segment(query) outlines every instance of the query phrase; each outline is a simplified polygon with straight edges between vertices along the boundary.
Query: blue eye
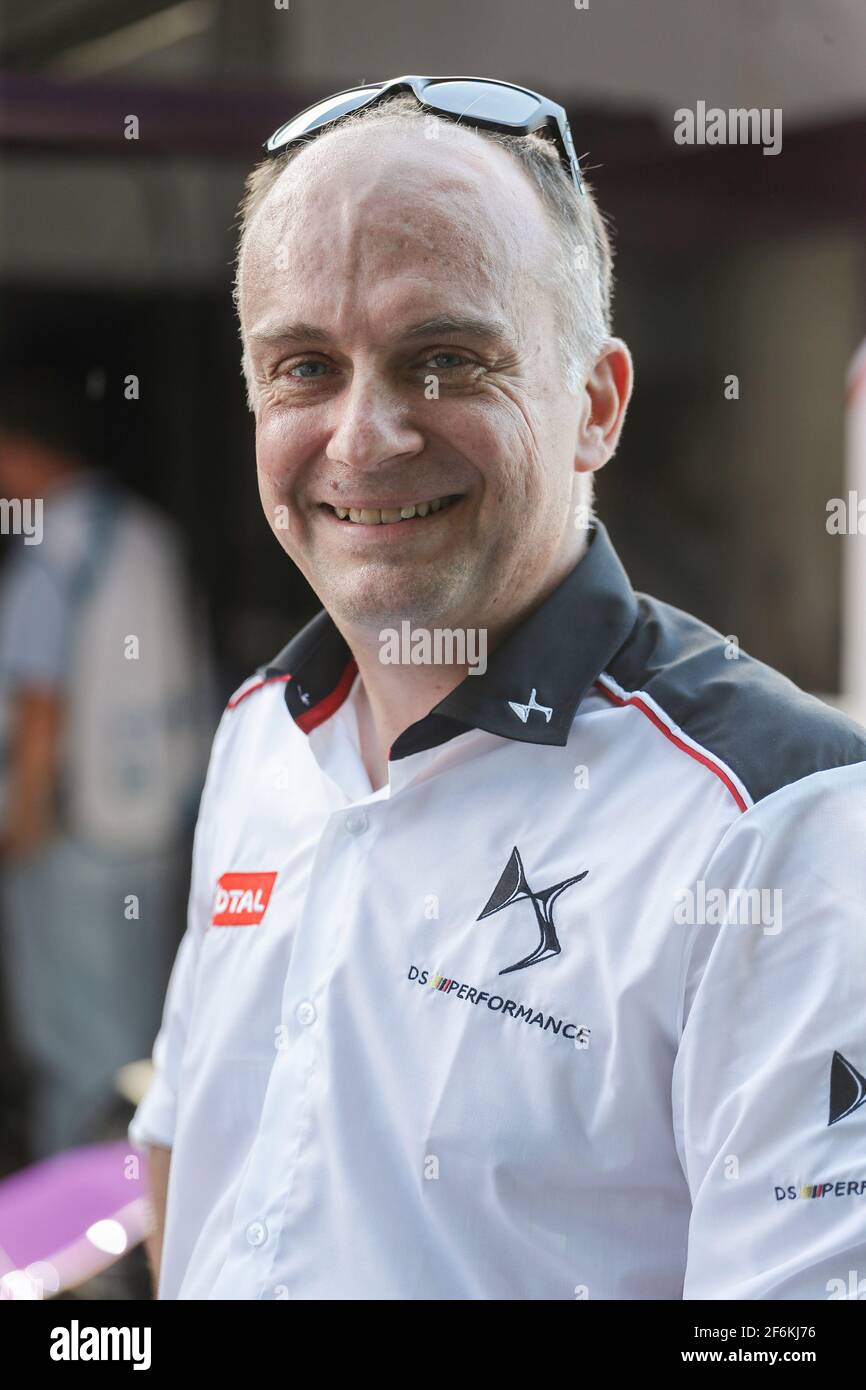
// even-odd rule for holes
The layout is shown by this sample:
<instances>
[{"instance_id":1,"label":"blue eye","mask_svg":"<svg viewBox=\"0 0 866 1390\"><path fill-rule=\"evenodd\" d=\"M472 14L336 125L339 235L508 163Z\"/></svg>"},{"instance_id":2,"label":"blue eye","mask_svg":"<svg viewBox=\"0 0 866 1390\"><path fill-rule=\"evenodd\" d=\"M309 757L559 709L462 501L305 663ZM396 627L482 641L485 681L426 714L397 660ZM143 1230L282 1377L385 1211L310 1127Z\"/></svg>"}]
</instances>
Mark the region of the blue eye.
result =
<instances>
[{"instance_id":1,"label":"blue eye","mask_svg":"<svg viewBox=\"0 0 866 1390\"><path fill-rule=\"evenodd\" d=\"M312 360L301 363L290 369L289 375L293 375L295 372L299 372L307 368L319 368L326 371L324 363ZM312 373L304 376L302 379L313 379Z\"/></svg>"},{"instance_id":2,"label":"blue eye","mask_svg":"<svg viewBox=\"0 0 866 1390\"><path fill-rule=\"evenodd\" d=\"M432 356L429 361L434 363L443 358L448 358L452 359L450 363L446 361L445 365L440 365L440 370L450 370L460 366L468 364L468 360L459 354L455 353L451 353L443 351Z\"/></svg>"}]
</instances>

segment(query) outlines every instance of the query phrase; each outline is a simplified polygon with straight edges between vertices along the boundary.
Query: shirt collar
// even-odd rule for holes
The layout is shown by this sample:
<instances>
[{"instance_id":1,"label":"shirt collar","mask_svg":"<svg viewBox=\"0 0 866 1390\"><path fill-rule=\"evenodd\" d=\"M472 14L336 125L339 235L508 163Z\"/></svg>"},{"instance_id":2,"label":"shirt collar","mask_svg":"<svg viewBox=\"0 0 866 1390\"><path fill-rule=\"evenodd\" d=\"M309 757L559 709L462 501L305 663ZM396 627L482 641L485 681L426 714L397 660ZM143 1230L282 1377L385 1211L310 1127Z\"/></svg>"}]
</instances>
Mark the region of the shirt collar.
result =
<instances>
[{"instance_id":1,"label":"shirt collar","mask_svg":"<svg viewBox=\"0 0 866 1390\"><path fill-rule=\"evenodd\" d=\"M528 743L565 746L577 707L627 639L638 617L637 597L602 522L593 521L583 556L555 589L490 655L485 673L468 676L424 717L401 734L389 752L393 760L436 746L471 727ZM294 637L265 670L265 678L284 678L286 705L299 727L308 733L332 715L347 696L358 670L349 647L324 608Z\"/></svg>"}]
</instances>

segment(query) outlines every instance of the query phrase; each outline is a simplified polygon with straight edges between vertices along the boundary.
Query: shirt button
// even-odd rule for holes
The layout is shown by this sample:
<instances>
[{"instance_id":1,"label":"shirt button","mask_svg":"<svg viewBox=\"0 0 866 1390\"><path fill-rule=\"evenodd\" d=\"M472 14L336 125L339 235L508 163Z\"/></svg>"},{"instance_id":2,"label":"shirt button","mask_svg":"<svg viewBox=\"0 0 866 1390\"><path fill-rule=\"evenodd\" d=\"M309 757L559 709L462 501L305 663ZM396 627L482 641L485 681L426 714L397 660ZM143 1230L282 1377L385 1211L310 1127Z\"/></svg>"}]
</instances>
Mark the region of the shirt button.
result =
<instances>
[{"instance_id":1,"label":"shirt button","mask_svg":"<svg viewBox=\"0 0 866 1390\"><path fill-rule=\"evenodd\" d=\"M260 1222L253 1222L246 1228L246 1239L251 1246L260 1246L267 1240L267 1229L264 1223Z\"/></svg>"},{"instance_id":2,"label":"shirt button","mask_svg":"<svg viewBox=\"0 0 866 1390\"><path fill-rule=\"evenodd\" d=\"M296 1012L296 1016L301 1025L308 1026L316 1019L316 1010L313 1004L309 1001L302 1001L298 1006Z\"/></svg>"},{"instance_id":3,"label":"shirt button","mask_svg":"<svg viewBox=\"0 0 866 1390\"><path fill-rule=\"evenodd\" d=\"M365 832L368 827L368 818L364 812L358 811L348 815L345 820L345 827L349 834L354 835L359 835Z\"/></svg>"}]
</instances>

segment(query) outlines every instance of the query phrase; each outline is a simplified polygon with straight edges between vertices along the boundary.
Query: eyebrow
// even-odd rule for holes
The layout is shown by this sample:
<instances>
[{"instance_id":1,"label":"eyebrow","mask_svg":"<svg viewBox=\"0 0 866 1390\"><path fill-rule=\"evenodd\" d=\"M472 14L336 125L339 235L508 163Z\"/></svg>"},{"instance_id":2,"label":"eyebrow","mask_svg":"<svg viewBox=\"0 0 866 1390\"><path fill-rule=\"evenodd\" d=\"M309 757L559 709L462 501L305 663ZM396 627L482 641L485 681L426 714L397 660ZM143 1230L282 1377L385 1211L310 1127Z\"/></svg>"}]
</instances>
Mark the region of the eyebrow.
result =
<instances>
[{"instance_id":1,"label":"eyebrow","mask_svg":"<svg viewBox=\"0 0 866 1390\"><path fill-rule=\"evenodd\" d=\"M442 314L429 319L408 329L402 336L408 341L436 335L460 334L497 342L510 342L512 336L509 327L504 321L469 315Z\"/></svg>"},{"instance_id":2,"label":"eyebrow","mask_svg":"<svg viewBox=\"0 0 866 1390\"><path fill-rule=\"evenodd\" d=\"M251 332L249 336L251 340L264 343L277 342L308 341L323 342L328 338L324 329L303 321L296 321L268 329Z\"/></svg>"},{"instance_id":3,"label":"eyebrow","mask_svg":"<svg viewBox=\"0 0 866 1390\"><path fill-rule=\"evenodd\" d=\"M411 326L399 335L402 340L411 341L438 335L464 335L501 344L511 344L512 335L508 325L502 320L471 315L441 314ZM305 321L295 321L259 331L251 332L249 336L252 341L263 343L290 343L294 342L323 343L328 341L329 335L325 329Z\"/></svg>"}]
</instances>

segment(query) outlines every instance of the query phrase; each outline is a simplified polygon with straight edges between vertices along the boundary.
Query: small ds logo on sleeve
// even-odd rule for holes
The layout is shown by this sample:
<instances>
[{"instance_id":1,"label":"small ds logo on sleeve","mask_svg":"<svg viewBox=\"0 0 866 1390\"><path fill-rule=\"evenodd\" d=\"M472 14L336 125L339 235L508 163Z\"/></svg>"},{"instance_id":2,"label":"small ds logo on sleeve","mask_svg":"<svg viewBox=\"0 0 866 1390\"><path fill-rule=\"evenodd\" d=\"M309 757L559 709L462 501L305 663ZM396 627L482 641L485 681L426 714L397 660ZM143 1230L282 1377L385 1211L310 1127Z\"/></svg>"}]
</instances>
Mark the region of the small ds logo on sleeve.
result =
<instances>
[{"instance_id":1,"label":"small ds logo on sleeve","mask_svg":"<svg viewBox=\"0 0 866 1390\"><path fill-rule=\"evenodd\" d=\"M221 875L218 881L211 926L248 926L260 923L268 905L277 872L228 872Z\"/></svg>"}]
</instances>

